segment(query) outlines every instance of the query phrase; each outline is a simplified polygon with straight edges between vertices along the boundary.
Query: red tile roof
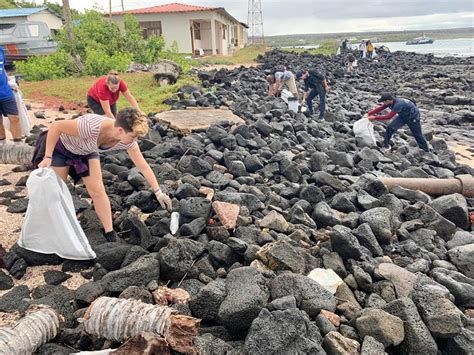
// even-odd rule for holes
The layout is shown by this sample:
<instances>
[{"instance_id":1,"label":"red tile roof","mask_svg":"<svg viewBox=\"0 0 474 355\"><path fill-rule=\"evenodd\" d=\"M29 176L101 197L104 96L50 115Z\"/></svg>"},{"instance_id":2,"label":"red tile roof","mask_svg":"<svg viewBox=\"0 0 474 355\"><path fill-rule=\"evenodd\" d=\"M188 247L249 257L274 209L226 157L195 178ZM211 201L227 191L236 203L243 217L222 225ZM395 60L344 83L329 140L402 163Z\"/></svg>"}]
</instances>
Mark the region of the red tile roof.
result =
<instances>
[{"instance_id":1,"label":"red tile roof","mask_svg":"<svg viewBox=\"0 0 474 355\"><path fill-rule=\"evenodd\" d=\"M145 8L129 10L117 12L113 12L112 15L120 15L128 13L129 14L144 14L167 13L187 12L206 11L210 11L218 9L214 7L209 7L189 5L180 3L171 3L167 4Z\"/></svg>"}]
</instances>

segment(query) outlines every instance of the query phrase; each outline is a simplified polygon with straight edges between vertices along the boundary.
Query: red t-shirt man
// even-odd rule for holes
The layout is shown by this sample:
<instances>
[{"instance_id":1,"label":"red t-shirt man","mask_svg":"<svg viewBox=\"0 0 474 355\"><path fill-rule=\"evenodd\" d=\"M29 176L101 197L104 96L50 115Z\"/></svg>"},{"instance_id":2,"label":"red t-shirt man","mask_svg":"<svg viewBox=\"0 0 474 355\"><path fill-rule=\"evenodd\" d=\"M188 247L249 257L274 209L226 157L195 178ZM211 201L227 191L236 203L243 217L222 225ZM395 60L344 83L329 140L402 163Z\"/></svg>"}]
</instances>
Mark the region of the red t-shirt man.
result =
<instances>
[{"instance_id":1,"label":"red t-shirt man","mask_svg":"<svg viewBox=\"0 0 474 355\"><path fill-rule=\"evenodd\" d=\"M126 99L128 100L132 107L141 111L136 100L130 92L125 82L118 77L117 73L111 72L106 76L99 78L88 91L87 96L87 101L88 105L94 113L112 118L115 118L117 111L116 103L119 99L120 93L123 93Z\"/></svg>"}]
</instances>

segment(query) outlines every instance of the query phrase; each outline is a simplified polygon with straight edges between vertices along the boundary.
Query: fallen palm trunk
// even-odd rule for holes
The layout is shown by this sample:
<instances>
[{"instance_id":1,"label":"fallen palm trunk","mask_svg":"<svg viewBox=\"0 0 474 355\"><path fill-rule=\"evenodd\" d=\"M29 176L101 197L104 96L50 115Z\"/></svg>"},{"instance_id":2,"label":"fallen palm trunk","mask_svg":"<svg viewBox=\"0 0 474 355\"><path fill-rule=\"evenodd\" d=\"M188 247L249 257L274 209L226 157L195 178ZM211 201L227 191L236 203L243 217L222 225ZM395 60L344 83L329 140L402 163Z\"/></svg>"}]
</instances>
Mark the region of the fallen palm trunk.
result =
<instances>
[{"instance_id":1,"label":"fallen palm trunk","mask_svg":"<svg viewBox=\"0 0 474 355\"><path fill-rule=\"evenodd\" d=\"M196 353L193 341L198 332L200 320L192 317L175 314L175 310L169 307L146 304L140 301L129 299L122 299L106 297L100 297L90 305L84 316L84 330L90 334L110 340L123 342L135 336L144 331L154 333L164 337L172 349L185 353Z\"/></svg>"},{"instance_id":2,"label":"fallen palm trunk","mask_svg":"<svg viewBox=\"0 0 474 355\"><path fill-rule=\"evenodd\" d=\"M378 178L383 182L386 187L390 189L396 186L414 190L419 190L428 194L436 196L458 193L462 194L466 197L474 197L474 178L470 175L460 175L456 177L449 179L414 178Z\"/></svg>"},{"instance_id":3,"label":"fallen palm trunk","mask_svg":"<svg viewBox=\"0 0 474 355\"><path fill-rule=\"evenodd\" d=\"M34 306L28 311L26 316L20 319L14 327L6 327L0 328L0 354L10 355L31 354L43 345L55 337L58 333L60 328L61 320L60 316L51 308L44 306Z\"/></svg>"},{"instance_id":4,"label":"fallen palm trunk","mask_svg":"<svg viewBox=\"0 0 474 355\"><path fill-rule=\"evenodd\" d=\"M34 147L24 144L19 145L11 144L0 145L0 164L26 164L30 163L34 152Z\"/></svg>"}]
</instances>

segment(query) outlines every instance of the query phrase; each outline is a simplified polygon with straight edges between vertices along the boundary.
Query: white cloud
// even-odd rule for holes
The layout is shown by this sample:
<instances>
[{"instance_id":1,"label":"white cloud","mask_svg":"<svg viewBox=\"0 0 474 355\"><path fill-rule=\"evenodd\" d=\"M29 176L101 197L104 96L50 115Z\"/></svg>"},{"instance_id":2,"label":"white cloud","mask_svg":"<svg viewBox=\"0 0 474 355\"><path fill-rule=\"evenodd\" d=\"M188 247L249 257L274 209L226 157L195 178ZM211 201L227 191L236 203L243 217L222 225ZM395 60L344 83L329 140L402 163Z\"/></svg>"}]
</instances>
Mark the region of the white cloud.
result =
<instances>
[{"instance_id":1,"label":"white cloud","mask_svg":"<svg viewBox=\"0 0 474 355\"><path fill-rule=\"evenodd\" d=\"M356 2L349 0L261 0L263 9L264 29L266 35L275 35L313 33L351 32L374 31L407 30L417 30L441 28L472 27L474 16L472 0L396 0L360 0ZM228 12L241 21L247 22L247 0L178 0L184 3L205 6L225 7ZM70 0L71 7L79 10L90 9L96 4L108 11L109 0ZM176 0L163 1L148 0L123 0L126 9L141 8L173 2ZM112 11L121 11L121 0L112 0ZM59 4L62 0L53 0Z\"/></svg>"}]
</instances>

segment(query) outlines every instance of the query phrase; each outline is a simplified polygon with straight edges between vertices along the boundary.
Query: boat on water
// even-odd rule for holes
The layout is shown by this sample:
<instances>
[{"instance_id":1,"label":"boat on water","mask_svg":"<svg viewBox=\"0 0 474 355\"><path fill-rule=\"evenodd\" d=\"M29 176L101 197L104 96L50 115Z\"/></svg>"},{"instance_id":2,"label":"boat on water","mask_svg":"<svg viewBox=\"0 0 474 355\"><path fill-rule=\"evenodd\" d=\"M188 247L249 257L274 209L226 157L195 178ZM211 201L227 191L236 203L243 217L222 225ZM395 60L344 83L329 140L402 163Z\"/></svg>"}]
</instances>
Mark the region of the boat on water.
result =
<instances>
[{"instance_id":1,"label":"boat on water","mask_svg":"<svg viewBox=\"0 0 474 355\"><path fill-rule=\"evenodd\" d=\"M423 36L415 38L406 42L407 45L412 45L427 44L431 44L435 41L431 38L427 37L423 34Z\"/></svg>"}]
</instances>

